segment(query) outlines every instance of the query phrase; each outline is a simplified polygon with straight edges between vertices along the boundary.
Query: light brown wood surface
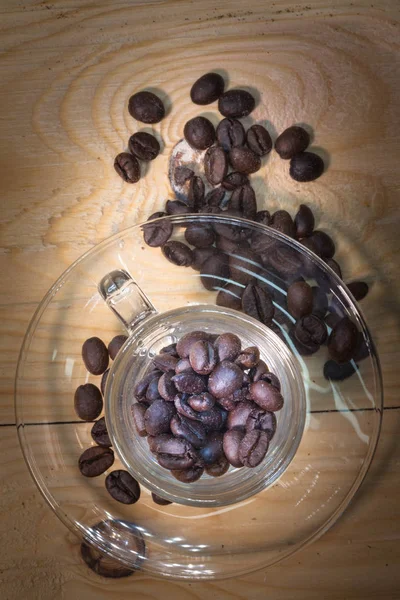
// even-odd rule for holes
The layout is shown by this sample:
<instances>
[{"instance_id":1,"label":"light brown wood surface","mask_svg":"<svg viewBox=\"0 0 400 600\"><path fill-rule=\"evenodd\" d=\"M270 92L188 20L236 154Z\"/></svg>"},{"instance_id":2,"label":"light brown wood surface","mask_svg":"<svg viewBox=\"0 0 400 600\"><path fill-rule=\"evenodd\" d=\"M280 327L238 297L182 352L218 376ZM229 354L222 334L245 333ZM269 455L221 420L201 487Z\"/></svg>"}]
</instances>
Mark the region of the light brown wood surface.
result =
<instances>
[{"instance_id":1,"label":"light brown wood surface","mask_svg":"<svg viewBox=\"0 0 400 600\"><path fill-rule=\"evenodd\" d=\"M345 2L311 1L305 3L244 1L219 2L186 0L143 2L1 0L0 5L0 176L1 188L0 249L1 300L0 305L0 446L2 459L0 470L0 597L9 600L152 598L244 600L321 598L332 599L400 598L400 516L398 499L400 491L399 310L398 254L400 249L399 170L400 13L397 0ZM201 110L190 102L188 91L195 78L210 69L220 69L232 86L249 86L261 95L252 120L265 121L273 134L294 123L307 123L314 131L314 145L324 154L330 167L315 183L299 185L288 178L288 165L272 153L254 180L260 208L285 208L293 214L302 201L314 207L320 227L332 231L346 280L364 276L373 286L362 306L379 349L384 379L386 408L380 445L371 470L350 508L335 526L317 542L277 566L243 577L215 583L180 583L157 581L141 573L122 581L107 581L92 574L80 561L77 542L44 503L28 473L18 445L13 404L14 374L22 339L32 314L48 288L72 261L101 240L159 210L170 193L167 174L169 152L182 135L184 121L200 112L216 119L215 105ZM127 112L127 100L134 91L148 87L158 89L170 110L166 119L152 129L162 138L163 151L137 186L125 185L113 171L113 159L139 127Z\"/></svg>"}]
</instances>

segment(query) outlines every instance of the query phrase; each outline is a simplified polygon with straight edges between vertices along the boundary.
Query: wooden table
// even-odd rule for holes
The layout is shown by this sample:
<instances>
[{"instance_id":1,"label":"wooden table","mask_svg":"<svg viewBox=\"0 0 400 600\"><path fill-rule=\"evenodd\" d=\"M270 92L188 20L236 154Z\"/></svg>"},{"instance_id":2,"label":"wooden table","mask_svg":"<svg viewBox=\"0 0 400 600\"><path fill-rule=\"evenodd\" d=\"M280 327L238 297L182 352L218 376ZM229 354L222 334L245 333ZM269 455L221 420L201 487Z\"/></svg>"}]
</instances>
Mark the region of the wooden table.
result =
<instances>
[{"instance_id":1,"label":"wooden table","mask_svg":"<svg viewBox=\"0 0 400 600\"><path fill-rule=\"evenodd\" d=\"M399 170L400 14L397 0L340 2L313 0L303 3L232 0L228 2L173 0L107 2L103 0L0 0L1 51L0 60L0 177L2 192L0 263L2 282L0 360L1 493L0 596L3 600L108 599L126 598L207 599L299 599L400 598L400 485L399 322L398 254L400 249ZM22 339L32 314L52 282L78 256L108 236L143 219L162 206L162 199L170 194L166 173L170 149L181 138L184 121L198 112L187 96L191 84L198 75L214 68L222 69L232 85L247 85L262 91L260 116L268 121L273 134L294 123L305 122L313 127L315 142L330 163L326 174L316 183L298 186L287 177L287 166L274 155L269 162L257 193L265 192L267 208L284 207L293 213L302 200L314 207L321 226L330 229L338 244L345 279L367 276L380 293L372 297L381 310L371 324L381 357L385 389L385 406L382 435L374 463L358 495L341 519L322 539L275 567L243 577L215 583L175 583L155 580L144 574L118 581L100 579L81 562L77 543L43 501L27 471L17 441L13 403L14 374ZM122 183L113 170L113 160L137 125L127 113L127 98L135 91L148 86L160 89L171 114L155 129L165 141L162 155L136 187Z\"/></svg>"}]
</instances>

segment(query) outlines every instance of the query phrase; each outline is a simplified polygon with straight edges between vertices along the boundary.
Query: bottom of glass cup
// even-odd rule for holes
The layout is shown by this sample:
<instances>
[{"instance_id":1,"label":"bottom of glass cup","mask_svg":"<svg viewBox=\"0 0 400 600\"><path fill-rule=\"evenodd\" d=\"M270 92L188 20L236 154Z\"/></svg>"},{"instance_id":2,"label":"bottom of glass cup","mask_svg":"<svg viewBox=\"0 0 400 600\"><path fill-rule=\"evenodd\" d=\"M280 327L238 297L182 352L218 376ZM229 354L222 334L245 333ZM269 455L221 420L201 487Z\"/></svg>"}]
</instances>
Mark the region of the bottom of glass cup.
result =
<instances>
[{"instance_id":1,"label":"bottom of glass cup","mask_svg":"<svg viewBox=\"0 0 400 600\"><path fill-rule=\"evenodd\" d=\"M242 501L274 484L287 468L294 457L303 433L306 411L306 399L301 370L298 361L288 348L272 330L248 316L233 310L211 305L193 305L156 315L139 324L116 358L109 374L105 394L105 411L107 426L115 450L127 470L143 485L153 492L173 502L195 506L222 506ZM133 421L131 407L135 400L133 393L134 384L143 377L153 357L165 346L175 342L184 335L194 330L201 330L217 334L229 331L239 336L243 347L254 345L259 348L261 357L281 381L281 389L285 402L281 411L277 412L277 429L265 458L259 466L253 469L247 468L236 469L231 467L227 473L217 478L205 474L197 481L189 484L177 481L170 472L159 465L149 450L147 440L137 434Z\"/></svg>"}]
</instances>

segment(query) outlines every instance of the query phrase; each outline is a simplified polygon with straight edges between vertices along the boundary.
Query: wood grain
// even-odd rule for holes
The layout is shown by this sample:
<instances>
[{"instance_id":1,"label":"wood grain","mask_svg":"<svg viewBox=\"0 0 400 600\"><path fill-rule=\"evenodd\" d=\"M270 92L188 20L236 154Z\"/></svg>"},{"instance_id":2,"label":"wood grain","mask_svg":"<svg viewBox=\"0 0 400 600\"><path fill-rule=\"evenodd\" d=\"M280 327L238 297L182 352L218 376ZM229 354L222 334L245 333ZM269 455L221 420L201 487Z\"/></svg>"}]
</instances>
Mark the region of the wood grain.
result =
<instances>
[{"instance_id":1,"label":"wood grain","mask_svg":"<svg viewBox=\"0 0 400 600\"><path fill-rule=\"evenodd\" d=\"M0 413L2 461L0 596L6 600L84 598L109 599L122 597L196 599L280 598L398 598L399 484L398 443L399 331L399 183L400 117L398 111L400 14L397 0L338 2L311 0L306 3L231 0L227 2L176 0L113 2L105 0L0 0L0 81L0 179L2 186L0 225L0 270L3 284L0 305ZM258 92L258 105L250 121L263 121L274 135L292 123L305 123L313 129L313 145L327 161L328 170L316 183L300 185L288 178L288 165L272 152L254 181L260 208L284 208L293 214L302 201L314 207L319 227L332 232L346 279L366 278L372 290L362 306L379 350L384 378L386 414L381 442L373 468L356 501L334 529L313 545L275 568L219 583L165 583L141 574L120 582L100 580L80 563L76 542L42 501L27 472L17 445L14 423L13 382L19 349L31 316L48 288L72 261L106 237L140 221L161 207L171 192L167 178L168 158L173 145L181 138L184 121L200 112L189 100L188 90L195 78L208 70L219 69L231 86L246 86ZM163 151L136 187L119 181L112 167L114 156L125 148L128 137L140 127L127 113L127 100L134 90L155 87L166 102L168 117L152 129L162 141ZM216 122L217 113L214 105L201 112Z\"/></svg>"}]
</instances>

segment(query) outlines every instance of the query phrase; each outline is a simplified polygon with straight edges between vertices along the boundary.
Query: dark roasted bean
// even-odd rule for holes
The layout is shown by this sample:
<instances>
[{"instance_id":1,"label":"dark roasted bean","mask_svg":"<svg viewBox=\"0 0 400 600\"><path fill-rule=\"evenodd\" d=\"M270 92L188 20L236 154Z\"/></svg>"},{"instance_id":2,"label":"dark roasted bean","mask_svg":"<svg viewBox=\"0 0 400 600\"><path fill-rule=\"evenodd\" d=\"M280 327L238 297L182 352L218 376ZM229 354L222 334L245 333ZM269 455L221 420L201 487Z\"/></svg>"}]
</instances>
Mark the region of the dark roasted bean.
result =
<instances>
[{"instance_id":1,"label":"dark roasted bean","mask_svg":"<svg viewBox=\"0 0 400 600\"><path fill-rule=\"evenodd\" d=\"M291 177L298 182L307 182L312 181L321 176L324 170L324 163L321 157L311 152L304 152L294 156L290 162L290 168L289 172Z\"/></svg>"},{"instance_id":2,"label":"dark roasted bean","mask_svg":"<svg viewBox=\"0 0 400 600\"><path fill-rule=\"evenodd\" d=\"M261 167L261 161L260 157L248 148L244 147L235 147L230 150L229 155L229 159L232 166L234 170L247 175L257 172Z\"/></svg>"},{"instance_id":3,"label":"dark roasted bean","mask_svg":"<svg viewBox=\"0 0 400 600\"><path fill-rule=\"evenodd\" d=\"M153 223L151 222L152 218L159 218L152 215L149 218L147 223L142 226L143 230L143 234L145 243L151 247L160 247L164 245L168 240L171 236L173 231L173 226L171 222L167 219ZM161 213L159 216L163 216Z\"/></svg>"},{"instance_id":4,"label":"dark roasted bean","mask_svg":"<svg viewBox=\"0 0 400 600\"><path fill-rule=\"evenodd\" d=\"M247 432L240 443L239 450L239 459L245 467L253 468L259 465L265 457L269 444L269 437L267 433L254 429L254 430Z\"/></svg>"},{"instance_id":5,"label":"dark roasted bean","mask_svg":"<svg viewBox=\"0 0 400 600\"><path fill-rule=\"evenodd\" d=\"M347 284L347 286L349 290L357 301L359 301L366 297L367 293L368 295L369 288L367 283L362 281L355 281Z\"/></svg>"},{"instance_id":6,"label":"dark roasted bean","mask_svg":"<svg viewBox=\"0 0 400 600\"><path fill-rule=\"evenodd\" d=\"M251 384L249 388L251 399L264 410L272 412L278 411L282 408L284 401L282 396L279 390L264 380L261 380L256 383Z\"/></svg>"},{"instance_id":7,"label":"dark roasted bean","mask_svg":"<svg viewBox=\"0 0 400 600\"><path fill-rule=\"evenodd\" d=\"M209 340L209 334L204 331L193 331L188 333L183 336L178 340L176 348L178 355L182 358L188 358L190 353L191 345L199 340Z\"/></svg>"},{"instance_id":8,"label":"dark roasted bean","mask_svg":"<svg viewBox=\"0 0 400 600\"><path fill-rule=\"evenodd\" d=\"M100 418L93 426L91 430L91 435L96 444L103 447L111 447L112 443L109 437L104 417Z\"/></svg>"},{"instance_id":9,"label":"dark roasted bean","mask_svg":"<svg viewBox=\"0 0 400 600\"><path fill-rule=\"evenodd\" d=\"M204 199L204 204L206 207L220 207L225 197L225 190L220 187L213 189L207 193Z\"/></svg>"},{"instance_id":10,"label":"dark roasted bean","mask_svg":"<svg viewBox=\"0 0 400 600\"><path fill-rule=\"evenodd\" d=\"M292 280L300 275L303 271L303 265L302 258L299 254L298 251L290 247L276 245L268 256L269 265L273 267L278 273L280 275L287 280Z\"/></svg>"},{"instance_id":11,"label":"dark roasted bean","mask_svg":"<svg viewBox=\"0 0 400 600\"><path fill-rule=\"evenodd\" d=\"M352 358L358 342L358 333L357 328L353 322L348 317L344 317L334 327L329 337L328 344L328 349L330 357L338 363L347 362Z\"/></svg>"},{"instance_id":12,"label":"dark roasted bean","mask_svg":"<svg viewBox=\"0 0 400 600\"><path fill-rule=\"evenodd\" d=\"M282 132L275 141L275 149L276 151L282 159L291 159L296 155L305 151L310 142L310 137L306 130L298 126L291 126Z\"/></svg>"},{"instance_id":13,"label":"dark roasted bean","mask_svg":"<svg viewBox=\"0 0 400 600\"><path fill-rule=\"evenodd\" d=\"M180 359L177 364L175 369L175 373L178 374L185 372L192 372L193 370L191 366L189 358L183 358L185 359Z\"/></svg>"},{"instance_id":14,"label":"dark roasted bean","mask_svg":"<svg viewBox=\"0 0 400 600\"><path fill-rule=\"evenodd\" d=\"M242 293L242 288L234 284L228 284L225 288L219 291L217 295L216 301L216 305L225 307L236 310L240 310L242 303L241 299Z\"/></svg>"},{"instance_id":15,"label":"dark roasted bean","mask_svg":"<svg viewBox=\"0 0 400 600\"><path fill-rule=\"evenodd\" d=\"M94 375L101 375L107 369L109 362L109 356L107 348L102 340L97 337L92 337L85 341L82 347L82 357L87 370Z\"/></svg>"},{"instance_id":16,"label":"dark roasted bean","mask_svg":"<svg viewBox=\"0 0 400 600\"><path fill-rule=\"evenodd\" d=\"M250 93L245 90L239 89L234 89L226 92L220 96L218 103L218 110L224 117L233 118L240 118L249 115L253 110L255 106L255 99Z\"/></svg>"},{"instance_id":17,"label":"dark roasted bean","mask_svg":"<svg viewBox=\"0 0 400 600\"><path fill-rule=\"evenodd\" d=\"M208 290L210 290L224 286L230 274L228 257L221 253L219 253L211 256L203 262L200 272L202 285Z\"/></svg>"},{"instance_id":18,"label":"dark roasted bean","mask_svg":"<svg viewBox=\"0 0 400 600\"><path fill-rule=\"evenodd\" d=\"M232 191L239 187L249 184L249 180L247 176L241 173L235 171L228 174L224 179L221 184L223 188L229 191Z\"/></svg>"},{"instance_id":19,"label":"dark roasted bean","mask_svg":"<svg viewBox=\"0 0 400 600\"><path fill-rule=\"evenodd\" d=\"M274 308L270 294L260 286L250 283L245 289L242 296L242 308L246 314L258 320L267 326L271 322L274 315Z\"/></svg>"},{"instance_id":20,"label":"dark roasted bean","mask_svg":"<svg viewBox=\"0 0 400 600\"><path fill-rule=\"evenodd\" d=\"M126 335L121 334L114 337L110 342L108 346L108 352L111 359L114 360L120 350L128 338Z\"/></svg>"},{"instance_id":21,"label":"dark roasted bean","mask_svg":"<svg viewBox=\"0 0 400 600\"><path fill-rule=\"evenodd\" d=\"M224 455L222 455L219 460L211 464L205 464L205 470L207 474L213 477L219 477L225 474L229 469L230 465L228 461Z\"/></svg>"},{"instance_id":22,"label":"dark roasted bean","mask_svg":"<svg viewBox=\"0 0 400 600\"><path fill-rule=\"evenodd\" d=\"M260 257L254 253L251 249L239 249L235 254L229 257L229 265L232 279L241 284L246 285L252 282L255 276L259 273L261 268Z\"/></svg>"},{"instance_id":23,"label":"dark roasted bean","mask_svg":"<svg viewBox=\"0 0 400 600\"><path fill-rule=\"evenodd\" d=\"M216 398L221 398L229 395L242 386L243 378L243 372L238 366L231 362L223 359L209 376L208 385L209 392Z\"/></svg>"},{"instance_id":24,"label":"dark roasted bean","mask_svg":"<svg viewBox=\"0 0 400 600\"><path fill-rule=\"evenodd\" d=\"M342 381L352 376L356 371L358 367L355 363L351 362L338 363L332 360L328 360L324 365L323 372L325 379L335 381Z\"/></svg>"},{"instance_id":25,"label":"dark roasted bean","mask_svg":"<svg viewBox=\"0 0 400 600\"><path fill-rule=\"evenodd\" d=\"M308 206L301 204L295 216L295 220L294 220L296 231L296 235L297 239L298 239L310 236L312 233L314 228L315 222L314 214Z\"/></svg>"},{"instance_id":26,"label":"dark roasted bean","mask_svg":"<svg viewBox=\"0 0 400 600\"><path fill-rule=\"evenodd\" d=\"M98 387L90 383L79 385L75 392L74 399L74 404L75 410L80 419L87 421L91 421L97 418L100 414L103 408L103 402L102 395Z\"/></svg>"},{"instance_id":27,"label":"dark roasted bean","mask_svg":"<svg viewBox=\"0 0 400 600\"><path fill-rule=\"evenodd\" d=\"M241 351L237 358L236 357L235 363L243 369L249 369L254 368L258 364L260 357L259 349L255 346L251 346L253 347L248 347Z\"/></svg>"},{"instance_id":28,"label":"dark roasted bean","mask_svg":"<svg viewBox=\"0 0 400 600\"><path fill-rule=\"evenodd\" d=\"M268 383L273 386L279 391L281 390L281 386L280 382L278 378L275 374L270 372L266 372L261 375L260 379L267 382ZM256 382L255 379L254 382Z\"/></svg>"},{"instance_id":29,"label":"dark roasted bean","mask_svg":"<svg viewBox=\"0 0 400 600\"><path fill-rule=\"evenodd\" d=\"M259 223L266 225L270 225L271 221L271 216L269 211L267 210L263 210L257 212L254 220Z\"/></svg>"},{"instance_id":30,"label":"dark roasted bean","mask_svg":"<svg viewBox=\"0 0 400 600\"><path fill-rule=\"evenodd\" d=\"M154 94L154 93L146 91L141 91L130 97L128 107L129 112L133 118L137 119L137 120L147 124L152 124L160 122L165 115L165 109L163 104L159 97Z\"/></svg>"},{"instance_id":31,"label":"dark roasted bean","mask_svg":"<svg viewBox=\"0 0 400 600\"><path fill-rule=\"evenodd\" d=\"M175 373L171 372L167 372L162 375L158 381L158 391L161 397L166 401L173 402L176 395L177 394L177 390L172 379Z\"/></svg>"},{"instance_id":32,"label":"dark roasted bean","mask_svg":"<svg viewBox=\"0 0 400 600\"><path fill-rule=\"evenodd\" d=\"M147 387L145 399L149 404L153 403L155 401L160 399L160 395L158 389L158 382L161 375L159 374L158 376L150 380L150 381ZM157 371L155 372L159 373L161 372Z\"/></svg>"},{"instance_id":33,"label":"dark roasted bean","mask_svg":"<svg viewBox=\"0 0 400 600\"><path fill-rule=\"evenodd\" d=\"M219 432L213 432L208 435L204 445L203 445L199 451L199 454L204 463L210 465L214 463L220 459L223 455L223 434Z\"/></svg>"},{"instance_id":34,"label":"dark roasted bean","mask_svg":"<svg viewBox=\"0 0 400 600\"><path fill-rule=\"evenodd\" d=\"M224 410L229 412L235 409L237 405L237 403L233 397L233 394L230 396L218 399L218 405L220 405Z\"/></svg>"},{"instance_id":35,"label":"dark roasted bean","mask_svg":"<svg viewBox=\"0 0 400 600\"><path fill-rule=\"evenodd\" d=\"M193 103L200 105L207 105L217 100L221 96L224 91L224 81L221 75L213 72L205 74L195 81L190 92L190 96Z\"/></svg>"},{"instance_id":36,"label":"dark roasted bean","mask_svg":"<svg viewBox=\"0 0 400 600\"><path fill-rule=\"evenodd\" d=\"M201 412L197 412L197 419L205 426L208 431L213 431L220 430L224 426L227 415L226 411L219 406L215 406L208 411Z\"/></svg>"},{"instance_id":37,"label":"dark roasted bean","mask_svg":"<svg viewBox=\"0 0 400 600\"><path fill-rule=\"evenodd\" d=\"M128 183L135 183L139 181L141 174L140 165L136 157L129 153L125 152L119 154L115 157L114 164L114 169L123 180Z\"/></svg>"},{"instance_id":38,"label":"dark roasted bean","mask_svg":"<svg viewBox=\"0 0 400 600\"><path fill-rule=\"evenodd\" d=\"M224 150L228 152L235 147L243 146L245 139L245 131L240 121L232 118L224 118L218 125L216 131L216 135L218 143Z\"/></svg>"},{"instance_id":39,"label":"dark roasted bean","mask_svg":"<svg viewBox=\"0 0 400 600\"><path fill-rule=\"evenodd\" d=\"M162 246L162 251L165 257L172 263L179 266L183 266L187 267L191 265L193 261L193 255L192 251L188 246L181 242L177 241L170 241Z\"/></svg>"},{"instance_id":40,"label":"dark roasted bean","mask_svg":"<svg viewBox=\"0 0 400 600\"><path fill-rule=\"evenodd\" d=\"M112 466L114 459L114 454L112 449L98 446L93 446L84 451L80 457L78 464L80 472L87 477L95 477L100 475Z\"/></svg>"},{"instance_id":41,"label":"dark roasted bean","mask_svg":"<svg viewBox=\"0 0 400 600\"><path fill-rule=\"evenodd\" d=\"M313 311L313 300L314 298L312 288L305 281L299 281L291 284L288 289L287 296L287 304L290 314L297 319L309 314Z\"/></svg>"},{"instance_id":42,"label":"dark roasted bean","mask_svg":"<svg viewBox=\"0 0 400 600\"><path fill-rule=\"evenodd\" d=\"M148 408L146 404L140 403L134 403L131 408L132 415L133 419L137 432L140 437L145 437L147 434L145 423L145 414Z\"/></svg>"},{"instance_id":43,"label":"dark roasted bean","mask_svg":"<svg viewBox=\"0 0 400 600\"><path fill-rule=\"evenodd\" d=\"M129 151L139 159L145 161L150 161L155 159L158 155L160 151L160 145L157 139L152 135L146 132L137 132L130 137L129 142Z\"/></svg>"},{"instance_id":44,"label":"dark roasted bean","mask_svg":"<svg viewBox=\"0 0 400 600\"><path fill-rule=\"evenodd\" d=\"M262 126L257 123L248 129L246 136L246 141L249 148L255 153L260 156L264 156L270 152L272 148L272 140L270 135L268 131Z\"/></svg>"},{"instance_id":45,"label":"dark roasted bean","mask_svg":"<svg viewBox=\"0 0 400 600\"><path fill-rule=\"evenodd\" d=\"M146 411L144 419L145 419L145 427L148 434L154 436L169 432L170 428L170 422L176 411L173 403L159 399L154 401Z\"/></svg>"},{"instance_id":46,"label":"dark roasted bean","mask_svg":"<svg viewBox=\"0 0 400 600\"><path fill-rule=\"evenodd\" d=\"M188 206L192 209L192 212L197 212L203 204L204 200L205 187L202 179L198 176L194 176L190 181L187 199Z\"/></svg>"},{"instance_id":47,"label":"dark roasted bean","mask_svg":"<svg viewBox=\"0 0 400 600\"><path fill-rule=\"evenodd\" d=\"M290 215L287 211L283 210L277 210L271 217L270 226L278 231L287 235L294 238L295 232L295 227L292 219Z\"/></svg>"},{"instance_id":48,"label":"dark roasted bean","mask_svg":"<svg viewBox=\"0 0 400 600\"><path fill-rule=\"evenodd\" d=\"M308 349L311 353L316 352L321 344L324 344L327 338L327 331L325 323L320 318L312 314L311 315L307 315L299 319L294 326L294 335L297 340Z\"/></svg>"},{"instance_id":49,"label":"dark roasted bean","mask_svg":"<svg viewBox=\"0 0 400 600\"><path fill-rule=\"evenodd\" d=\"M269 440L271 440L275 434L277 421L274 412L264 411L258 408L254 408L250 413L247 420L246 425L246 431L258 430L263 431L268 434Z\"/></svg>"},{"instance_id":50,"label":"dark roasted bean","mask_svg":"<svg viewBox=\"0 0 400 600\"><path fill-rule=\"evenodd\" d=\"M230 333L224 333L218 336L214 344L218 357L218 361L222 362L223 360L234 361L240 352L241 350L241 342L238 336L234 334Z\"/></svg>"},{"instance_id":51,"label":"dark roasted bean","mask_svg":"<svg viewBox=\"0 0 400 600\"><path fill-rule=\"evenodd\" d=\"M199 340L191 346L189 357L190 363L195 372L202 375L208 375L215 368L217 361L217 355L213 345L208 340Z\"/></svg>"},{"instance_id":52,"label":"dark roasted bean","mask_svg":"<svg viewBox=\"0 0 400 600\"><path fill-rule=\"evenodd\" d=\"M163 434L155 436L149 436L148 440L150 451L154 454L167 454L175 456L181 456L185 454L192 446L186 440L179 438L175 437L170 434Z\"/></svg>"},{"instance_id":53,"label":"dark roasted bean","mask_svg":"<svg viewBox=\"0 0 400 600\"><path fill-rule=\"evenodd\" d=\"M178 361L177 357L173 355L166 352L164 352L157 355L153 357L153 365L159 370L163 372L174 371Z\"/></svg>"},{"instance_id":54,"label":"dark roasted bean","mask_svg":"<svg viewBox=\"0 0 400 600\"><path fill-rule=\"evenodd\" d=\"M182 202L178 200L174 201L170 200L167 200L166 205L166 211L168 215L185 214L187 214L191 212L191 210L189 206Z\"/></svg>"},{"instance_id":55,"label":"dark roasted bean","mask_svg":"<svg viewBox=\"0 0 400 600\"><path fill-rule=\"evenodd\" d=\"M198 116L188 121L184 127L184 136L189 145L195 149L204 150L213 144L215 140L215 132L213 124L209 120L204 117Z\"/></svg>"},{"instance_id":56,"label":"dark roasted bean","mask_svg":"<svg viewBox=\"0 0 400 600\"><path fill-rule=\"evenodd\" d=\"M191 169L185 166L178 166L175 168L174 175L174 180L177 185L183 185L194 176L194 171Z\"/></svg>"},{"instance_id":57,"label":"dark roasted bean","mask_svg":"<svg viewBox=\"0 0 400 600\"><path fill-rule=\"evenodd\" d=\"M210 184L215 186L221 183L227 174L228 168L228 161L226 153L221 147L215 146L208 149L204 157L204 169L205 175Z\"/></svg>"},{"instance_id":58,"label":"dark roasted bean","mask_svg":"<svg viewBox=\"0 0 400 600\"><path fill-rule=\"evenodd\" d=\"M245 401L238 402L233 410L229 412L227 422L227 429L233 429L237 428L245 430L247 420L249 416L253 409L258 407L252 402L248 400L243 400Z\"/></svg>"},{"instance_id":59,"label":"dark roasted bean","mask_svg":"<svg viewBox=\"0 0 400 600\"><path fill-rule=\"evenodd\" d=\"M215 240L215 233L212 227L206 224L201 224L193 223L189 224L185 231L185 238L188 243L198 248L203 248L211 246Z\"/></svg>"},{"instance_id":60,"label":"dark roasted bean","mask_svg":"<svg viewBox=\"0 0 400 600\"><path fill-rule=\"evenodd\" d=\"M202 266L207 259L214 255L218 254L218 249L212 246L209 246L205 248L193 248L193 254L194 260L193 258L192 268L200 272Z\"/></svg>"},{"instance_id":61,"label":"dark roasted bean","mask_svg":"<svg viewBox=\"0 0 400 600\"><path fill-rule=\"evenodd\" d=\"M108 376L110 369L108 368L103 374L101 379L100 388L102 394L104 397L105 391L105 389Z\"/></svg>"},{"instance_id":62,"label":"dark roasted bean","mask_svg":"<svg viewBox=\"0 0 400 600\"><path fill-rule=\"evenodd\" d=\"M201 422L184 417L183 415L177 414L171 419L170 426L172 432L176 437L184 439L196 448L199 448L204 445L207 436L205 427Z\"/></svg>"},{"instance_id":63,"label":"dark roasted bean","mask_svg":"<svg viewBox=\"0 0 400 600\"><path fill-rule=\"evenodd\" d=\"M266 363L262 360L259 360L257 364L251 369L249 373L250 379L252 382L256 382L260 380L264 374L268 373L268 367Z\"/></svg>"},{"instance_id":64,"label":"dark roasted bean","mask_svg":"<svg viewBox=\"0 0 400 600\"><path fill-rule=\"evenodd\" d=\"M204 471L204 467L194 466L190 468L185 470L171 470L171 474L178 480L184 483L192 483L200 479Z\"/></svg>"},{"instance_id":65,"label":"dark roasted bean","mask_svg":"<svg viewBox=\"0 0 400 600\"><path fill-rule=\"evenodd\" d=\"M243 466L243 462L241 460L239 456L239 450L240 444L244 437L245 432L239 429L232 429L227 431L224 435L223 442L223 447L224 453L227 459L232 466L239 468Z\"/></svg>"},{"instance_id":66,"label":"dark roasted bean","mask_svg":"<svg viewBox=\"0 0 400 600\"><path fill-rule=\"evenodd\" d=\"M114 470L106 477L105 484L106 488L110 495L116 500L124 504L134 504L140 499L140 487L138 483L130 474L130 473L124 470Z\"/></svg>"},{"instance_id":67,"label":"dark roasted bean","mask_svg":"<svg viewBox=\"0 0 400 600\"><path fill-rule=\"evenodd\" d=\"M179 392L191 394L198 394L206 390L206 385L203 378L197 374L188 372L184 372L174 376L172 380Z\"/></svg>"},{"instance_id":68,"label":"dark roasted bean","mask_svg":"<svg viewBox=\"0 0 400 600\"><path fill-rule=\"evenodd\" d=\"M253 188L249 185L245 185L234 190L230 199L228 207L233 209L238 210L243 217L250 220L254 220L257 212L257 207L255 194Z\"/></svg>"},{"instance_id":69,"label":"dark roasted bean","mask_svg":"<svg viewBox=\"0 0 400 600\"><path fill-rule=\"evenodd\" d=\"M155 370L148 373L135 385L134 390L134 396L139 400L144 399L146 395L147 390L150 383L153 379L157 379L157 383L161 375L160 371Z\"/></svg>"},{"instance_id":70,"label":"dark roasted bean","mask_svg":"<svg viewBox=\"0 0 400 600\"><path fill-rule=\"evenodd\" d=\"M201 393L203 394L193 395L188 398L188 403L192 409L198 412L203 412L210 411L214 407L215 403L215 399L212 395L207 392Z\"/></svg>"}]
</instances>

